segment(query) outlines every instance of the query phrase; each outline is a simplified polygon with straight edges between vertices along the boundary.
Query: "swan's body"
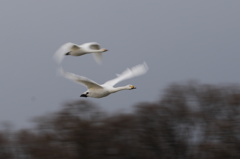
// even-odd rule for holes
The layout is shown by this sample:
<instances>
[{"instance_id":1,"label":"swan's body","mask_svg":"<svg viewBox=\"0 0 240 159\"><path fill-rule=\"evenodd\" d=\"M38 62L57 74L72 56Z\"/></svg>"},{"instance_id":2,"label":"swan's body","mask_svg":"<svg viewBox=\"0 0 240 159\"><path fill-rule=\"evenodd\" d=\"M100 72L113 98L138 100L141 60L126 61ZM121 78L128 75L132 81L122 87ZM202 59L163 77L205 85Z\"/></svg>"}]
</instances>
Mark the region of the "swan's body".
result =
<instances>
[{"instance_id":1,"label":"swan's body","mask_svg":"<svg viewBox=\"0 0 240 159\"><path fill-rule=\"evenodd\" d=\"M117 76L116 78L108 81L101 85L85 77L76 75L76 74L65 72L61 68L60 71L61 75L69 79L79 83L87 87L87 91L80 95L80 97L86 97L101 98L109 95L109 94L117 92L123 90L129 90L134 89L136 88L132 85L128 85L120 87L114 87L114 85L121 81L141 75L147 72L148 68L147 64L145 63L138 65L130 69L125 70L122 74L118 75Z\"/></svg>"},{"instance_id":2,"label":"swan's body","mask_svg":"<svg viewBox=\"0 0 240 159\"><path fill-rule=\"evenodd\" d=\"M96 62L100 63L101 61L101 53L107 51L107 49L101 48L99 44L95 42L84 43L84 44L79 45L72 43L69 42L64 44L58 49L54 55L55 60L59 63L61 62L66 55L77 56L79 56L90 53L95 53L93 54L96 61Z\"/></svg>"}]
</instances>

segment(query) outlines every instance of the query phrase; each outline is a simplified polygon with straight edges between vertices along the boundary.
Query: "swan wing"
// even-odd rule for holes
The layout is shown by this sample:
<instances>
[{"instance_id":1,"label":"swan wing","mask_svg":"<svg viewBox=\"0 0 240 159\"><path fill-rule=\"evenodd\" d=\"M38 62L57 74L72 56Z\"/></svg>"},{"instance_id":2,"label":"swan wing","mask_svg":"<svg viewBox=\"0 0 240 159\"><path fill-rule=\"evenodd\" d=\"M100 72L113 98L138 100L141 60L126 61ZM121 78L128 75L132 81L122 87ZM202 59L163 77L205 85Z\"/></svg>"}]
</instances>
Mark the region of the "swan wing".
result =
<instances>
[{"instance_id":1,"label":"swan wing","mask_svg":"<svg viewBox=\"0 0 240 159\"><path fill-rule=\"evenodd\" d=\"M100 45L99 44L95 42L91 42L89 45L89 48L93 50L99 50L100 49Z\"/></svg>"},{"instance_id":2,"label":"swan wing","mask_svg":"<svg viewBox=\"0 0 240 159\"><path fill-rule=\"evenodd\" d=\"M130 69L129 68L125 70L125 71L120 74L117 74L117 77L114 79L108 81L103 84L104 85L108 85L113 86L121 81L132 78L138 76L145 74L148 70L148 67L146 63L144 62L145 63L141 64L135 66Z\"/></svg>"},{"instance_id":3,"label":"swan wing","mask_svg":"<svg viewBox=\"0 0 240 159\"><path fill-rule=\"evenodd\" d=\"M102 53L100 52L94 52L96 50L100 50L101 48L99 43L95 42L90 42L82 44L81 43L80 47L89 52L93 51L93 56L94 60L99 64L101 64L102 60Z\"/></svg>"},{"instance_id":4,"label":"swan wing","mask_svg":"<svg viewBox=\"0 0 240 159\"><path fill-rule=\"evenodd\" d=\"M98 53L93 53L94 60L99 64L103 63L102 62L102 53L100 52Z\"/></svg>"},{"instance_id":5,"label":"swan wing","mask_svg":"<svg viewBox=\"0 0 240 159\"><path fill-rule=\"evenodd\" d=\"M84 43L80 45L80 47L85 49L89 51L92 50L99 50L100 48L100 47L99 43L95 42L87 42L89 43Z\"/></svg>"},{"instance_id":6,"label":"swan wing","mask_svg":"<svg viewBox=\"0 0 240 159\"><path fill-rule=\"evenodd\" d=\"M93 88L94 89L99 88L103 88L100 85L93 81L85 77L74 74L69 72L65 72L61 67L59 70L59 72L62 76L75 82L79 83L83 85L89 89Z\"/></svg>"},{"instance_id":7,"label":"swan wing","mask_svg":"<svg viewBox=\"0 0 240 159\"><path fill-rule=\"evenodd\" d=\"M55 52L54 57L54 59L58 62L56 63L61 63L61 62L63 59L66 53L67 53L73 49L79 46L76 45L76 44L69 42L64 44Z\"/></svg>"}]
</instances>

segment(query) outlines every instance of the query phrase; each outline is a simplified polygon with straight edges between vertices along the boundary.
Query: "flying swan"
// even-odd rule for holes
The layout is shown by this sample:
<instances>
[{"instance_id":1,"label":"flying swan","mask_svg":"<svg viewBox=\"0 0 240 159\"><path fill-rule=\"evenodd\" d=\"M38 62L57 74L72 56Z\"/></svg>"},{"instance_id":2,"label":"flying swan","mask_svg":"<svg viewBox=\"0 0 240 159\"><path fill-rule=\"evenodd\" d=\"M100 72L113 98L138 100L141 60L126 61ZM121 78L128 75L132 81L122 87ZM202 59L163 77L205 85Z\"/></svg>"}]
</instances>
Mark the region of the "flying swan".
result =
<instances>
[{"instance_id":1,"label":"flying swan","mask_svg":"<svg viewBox=\"0 0 240 159\"><path fill-rule=\"evenodd\" d=\"M135 66L130 69L129 68L120 74L115 78L104 83L105 84L100 85L97 83L85 77L74 74L69 72L65 72L61 67L59 70L60 74L64 77L71 80L81 84L87 87L87 91L80 95L80 97L86 97L101 98L109 95L112 93L114 93L123 90L128 90L135 89L137 88L132 85L128 85L119 87L113 87L113 86L121 81L145 74L148 70L148 67L146 63L144 62L145 63L141 64Z\"/></svg>"},{"instance_id":2,"label":"flying swan","mask_svg":"<svg viewBox=\"0 0 240 159\"><path fill-rule=\"evenodd\" d=\"M64 44L55 52L54 57L54 58L58 63L62 63L61 62L66 55L79 56L90 53L93 53L95 61L98 63L101 63L101 58L102 52L105 52L109 50L102 48L101 48L99 44L95 42L90 42L79 45L69 42Z\"/></svg>"}]
</instances>

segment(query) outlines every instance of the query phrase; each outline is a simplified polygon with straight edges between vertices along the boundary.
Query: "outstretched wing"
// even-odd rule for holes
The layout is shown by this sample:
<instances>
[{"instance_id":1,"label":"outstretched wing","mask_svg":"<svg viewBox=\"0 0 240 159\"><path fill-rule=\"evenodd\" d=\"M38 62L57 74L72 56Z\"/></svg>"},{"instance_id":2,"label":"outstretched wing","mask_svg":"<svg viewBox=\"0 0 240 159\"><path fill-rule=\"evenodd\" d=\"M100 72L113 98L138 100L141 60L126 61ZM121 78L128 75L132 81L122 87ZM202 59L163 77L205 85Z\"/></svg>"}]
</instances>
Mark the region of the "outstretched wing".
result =
<instances>
[{"instance_id":1,"label":"outstretched wing","mask_svg":"<svg viewBox=\"0 0 240 159\"><path fill-rule=\"evenodd\" d=\"M77 47L77 45L73 43L69 42L70 43L66 43L61 46L55 53L54 55L54 59L59 63L62 61L66 53L67 53L76 47Z\"/></svg>"},{"instance_id":2,"label":"outstretched wing","mask_svg":"<svg viewBox=\"0 0 240 159\"><path fill-rule=\"evenodd\" d=\"M81 44L80 47L88 51L89 52L93 52L92 54L95 61L99 64L103 63L102 62L102 52L94 52L101 49L101 47L99 43L95 42L89 42L87 43Z\"/></svg>"},{"instance_id":3,"label":"outstretched wing","mask_svg":"<svg viewBox=\"0 0 240 159\"><path fill-rule=\"evenodd\" d=\"M91 42L89 46L90 49L95 50L99 50L100 49L100 45L98 43L92 42Z\"/></svg>"},{"instance_id":4,"label":"outstretched wing","mask_svg":"<svg viewBox=\"0 0 240 159\"><path fill-rule=\"evenodd\" d=\"M100 52L96 53L92 53L93 55L94 60L99 64L103 63L102 62L102 53Z\"/></svg>"},{"instance_id":5,"label":"outstretched wing","mask_svg":"<svg viewBox=\"0 0 240 159\"><path fill-rule=\"evenodd\" d=\"M86 42L88 43L84 43L80 45L80 47L85 49L86 50L90 51L91 50L99 50L100 48L100 44L96 42Z\"/></svg>"},{"instance_id":6,"label":"outstretched wing","mask_svg":"<svg viewBox=\"0 0 240 159\"><path fill-rule=\"evenodd\" d=\"M94 51L99 50L101 49L100 44L96 42L89 42L87 43L81 44L80 47L83 48L89 52L93 51L93 55L95 61L99 64L101 64L102 60L102 53L100 52L94 52Z\"/></svg>"},{"instance_id":7,"label":"outstretched wing","mask_svg":"<svg viewBox=\"0 0 240 159\"><path fill-rule=\"evenodd\" d=\"M61 67L59 70L59 72L62 76L75 82L79 83L83 85L89 89L94 88L94 89L99 88L103 88L100 85L93 81L85 77L74 74L69 72L65 72Z\"/></svg>"},{"instance_id":8,"label":"outstretched wing","mask_svg":"<svg viewBox=\"0 0 240 159\"><path fill-rule=\"evenodd\" d=\"M102 52L97 52L99 53L93 53L93 56L95 60L98 64L101 64L102 60ZM95 42L91 42L89 46L90 49L95 50L100 50L100 45L99 44Z\"/></svg>"},{"instance_id":9,"label":"outstretched wing","mask_svg":"<svg viewBox=\"0 0 240 159\"><path fill-rule=\"evenodd\" d=\"M145 63L141 64L135 66L130 69L129 68L120 74L116 76L119 76L114 79L108 81L103 84L104 85L108 85L113 86L121 81L132 78L138 76L139 76L146 73L148 71L148 67L146 63L144 62Z\"/></svg>"}]
</instances>

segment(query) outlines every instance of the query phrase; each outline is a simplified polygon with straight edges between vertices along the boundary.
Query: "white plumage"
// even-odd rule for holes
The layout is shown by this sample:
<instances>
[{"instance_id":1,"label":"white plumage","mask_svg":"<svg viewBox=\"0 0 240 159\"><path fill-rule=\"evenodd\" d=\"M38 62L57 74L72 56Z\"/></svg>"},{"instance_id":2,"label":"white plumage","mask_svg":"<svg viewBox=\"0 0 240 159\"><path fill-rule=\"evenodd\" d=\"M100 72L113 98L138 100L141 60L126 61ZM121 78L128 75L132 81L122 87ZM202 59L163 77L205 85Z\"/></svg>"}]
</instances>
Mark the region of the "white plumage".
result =
<instances>
[{"instance_id":1,"label":"white plumage","mask_svg":"<svg viewBox=\"0 0 240 159\"><path fill-rule=\"evenodd\" d=\"M101 98L109 95L109 94L117 92L123 90L129 90L134 89L136 88L132 85L128 85L119 87L114 87L116 84L124 80L132 78L144 74L148 71L148 67L146 63L144 62L145 63L141 64L135 66L130 69L129 68L120 74L115 78L104 83L105 84L100 85L97 83L85 77L81 76L68 72L63 71L63 69L60 69L60 74L66 78L81 84L87 87L87 91L80 95L80 97L86 97Z\"/></svg>"},{"instance_id":2,"label":"white plumage","mask_svg":"<svg viewBox=\"0 0 240 159\"><path fill-rule=\"evenodd\" d=\"M77 56L79 56L90 53L93 53L95 59L97 63L99 63L101 62L101 58L102 52L106 52L107 50L108 49L101 48L99 44L95 42L84 43L84 44L79 45L69 42L64 44L58 49L54 55L54 59L59 63L61 63L61 62L66 55Z\"/></svg>"}]
</instances>

